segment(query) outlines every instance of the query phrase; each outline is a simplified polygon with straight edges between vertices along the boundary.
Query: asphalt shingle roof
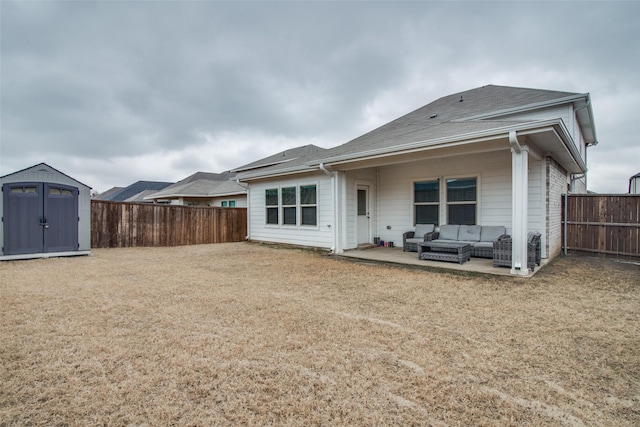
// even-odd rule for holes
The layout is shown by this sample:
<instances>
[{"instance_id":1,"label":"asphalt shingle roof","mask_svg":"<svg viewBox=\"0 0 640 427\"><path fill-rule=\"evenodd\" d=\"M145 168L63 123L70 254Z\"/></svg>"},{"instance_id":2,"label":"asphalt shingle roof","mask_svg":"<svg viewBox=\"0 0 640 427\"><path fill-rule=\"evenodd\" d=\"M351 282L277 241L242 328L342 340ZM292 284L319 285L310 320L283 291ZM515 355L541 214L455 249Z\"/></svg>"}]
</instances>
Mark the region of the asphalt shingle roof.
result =
<instances>
[{"instance_id":1,"label":"asphalt shingle roof","mask_svg":"<svg viewBox=\"0 0 640 427\"><path fill-rule=\"evenodd\" d=\"M138 181L124 188L123 187L120 191L116 191L104 197L101 197L100 200L117 201L125 201L130 198L146 190L153 190L158 191L172 184L171 182L142 181L141 181Z\"/></svg>"},{"instance_id":2,"label":"asphalt shingle roof","mask_svg":"<svg viewBox=\"0 0 640 427\"><path fill-rule=\"evenodd\" d=\"M310 169L312 165L342 157L353 157L373 151L392 151L413 143L420 143L425 145L449 138L457 138L479 132L485 132L532 121L505 119L509 114L550 104L557 100L568 100L585 94L547 90L489 85L442 97L420 108L344 144L330 149L321 149L316 152L308 152L297 158L281 163L274 162L282 152L235 170L246 176L272 175L289 170L305 171L305 163ZM300 151L306 147L298 147Z\"/></svg>"},{"instance_id":3,"label":"asphalt shingle roof","mask_svg":"<svg viewBox=\"0 0 640 427\"><path fill-rule=\"evenodd\" d=\"M236 174L231 172L217 173L198 172L178 182L150 195L153 199L172 196L212 196L226 194L234 194L245 193L246 189L232 180Z\"/></svg>"}]
</instances>

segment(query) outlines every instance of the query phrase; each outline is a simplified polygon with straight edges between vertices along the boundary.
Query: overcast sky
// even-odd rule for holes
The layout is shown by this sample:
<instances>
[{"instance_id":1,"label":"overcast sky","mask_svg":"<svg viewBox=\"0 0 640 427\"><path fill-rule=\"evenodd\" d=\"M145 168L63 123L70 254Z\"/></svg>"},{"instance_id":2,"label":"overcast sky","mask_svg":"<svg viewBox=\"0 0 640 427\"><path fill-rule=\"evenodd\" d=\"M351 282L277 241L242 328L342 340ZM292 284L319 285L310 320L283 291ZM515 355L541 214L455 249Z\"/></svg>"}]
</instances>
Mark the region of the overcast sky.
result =
<instances>
[{"instance_id":1,"label":"overcast sky","mask_svg":"<svg viewBox=\"0 0 640 427\"><path fill-rule=\"evenodd\" d=\"M640 118L640 2L190 2L154 1L84 2L4 2L0 1L1 60L0 176L44 162L101 192L115 186L126 186L138 180L177 181L197 171L222 172L291 147L312 144L328 148L339 145L442 96L488 84L591 93L599 144L588 152L589 190L602 193L627 193L628 178L640 171L640 140L637 129Z\"/></svg>"}]
</instances>

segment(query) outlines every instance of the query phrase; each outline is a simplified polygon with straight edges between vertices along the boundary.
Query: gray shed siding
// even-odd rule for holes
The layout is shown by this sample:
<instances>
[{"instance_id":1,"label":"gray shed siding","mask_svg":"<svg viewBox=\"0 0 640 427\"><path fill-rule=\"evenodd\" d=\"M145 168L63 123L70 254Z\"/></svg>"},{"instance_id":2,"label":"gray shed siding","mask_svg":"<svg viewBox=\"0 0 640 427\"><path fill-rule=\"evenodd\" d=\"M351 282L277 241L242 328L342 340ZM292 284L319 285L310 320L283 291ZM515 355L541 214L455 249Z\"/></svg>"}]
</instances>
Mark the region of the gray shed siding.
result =
<instances>
[{"instance_id":1,"label":"gray shed siding","mask_svg":"<svg viewBox=\"0 0 640 427\"><path fill-rule=\"evenodd\" d=\"M24 182L38 182L60 184L66 185L78 188L78 215L79 219L78 224L78 240L79 246L78 251L90 251L91 247L90 187L43 163L11 174L0 177L0 189L4 184ZM4 247L4 227L0 227L0 242ZM3 197L0 197L0 215L4 217ZM4 249L0 255L4 255Z\"/></svg>"}]
</instances>

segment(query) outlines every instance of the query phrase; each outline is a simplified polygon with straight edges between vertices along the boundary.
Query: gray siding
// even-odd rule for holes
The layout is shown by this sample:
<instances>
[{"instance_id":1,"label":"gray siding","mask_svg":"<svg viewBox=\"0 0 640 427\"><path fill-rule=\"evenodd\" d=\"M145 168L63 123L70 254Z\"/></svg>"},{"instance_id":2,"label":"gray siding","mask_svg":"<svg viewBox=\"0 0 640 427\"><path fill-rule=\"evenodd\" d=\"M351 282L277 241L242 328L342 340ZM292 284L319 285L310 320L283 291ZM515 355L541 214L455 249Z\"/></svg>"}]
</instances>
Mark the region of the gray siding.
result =
<instances>
[{"instance_id":1,"label":"gray siding","mask_svg":"<svg viewBox=\"0 0 640 427\"><path fill-rule=\"evenodd\" d=\"M6 183L29 182L44 182L69 185L78 188L79 192L78 202L79 208L78 216L79 216L78 228L79 248L80 251L89 251L91 247L90 187L87 186L46 165L37 165L35 166L0 178L0 187ZM0 242L4 243L3 227L0 227ZM0 196L0 214L4 212L3 207L3 198Z\"/></svg>"}]
</instances>

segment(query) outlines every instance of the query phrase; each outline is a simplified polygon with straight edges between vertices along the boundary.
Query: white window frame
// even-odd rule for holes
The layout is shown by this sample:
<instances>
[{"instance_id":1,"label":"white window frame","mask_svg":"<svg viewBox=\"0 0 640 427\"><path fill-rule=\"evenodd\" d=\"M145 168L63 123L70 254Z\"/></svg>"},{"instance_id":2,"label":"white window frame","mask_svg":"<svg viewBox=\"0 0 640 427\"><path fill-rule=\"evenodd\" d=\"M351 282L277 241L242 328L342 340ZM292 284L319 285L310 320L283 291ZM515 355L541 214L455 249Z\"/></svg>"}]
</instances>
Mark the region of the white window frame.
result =
<instances>
[{"instance_id":1,"label":"white window frame","mask_svg":"<svg viewBox=\"0 0 640 427\"><path fill-rule=\"evenodd\" d=\"M280 226L280 188L276 186L277 187L268 187L264 189L264 193L265 200L264 198L265 205L264 216L265 214L264 222L265 226L270 227L276 227L276 228ZM276 190L277 204L275 205L267 205L267 191L269 191ZM269 217L268 213L270 209L276 208L277 218L277 223L269 223L268 221Z\"/></svg>"},{"instance_id":2,"label":"white window frame","mask_svg":"<svg viewBox=\"0 0 640 427\"><path fill-rule=\"evenodd\" d=\"M264 214L265 215L264 222L265 226L271 228L275 228L298 229L302 228L307 229L319 229L319 185L316 180L315 182L309 182L299 183L292 185L282 185L266 187L264 190L265 199L264 200L265 205ZM302 204L301 187L315 186L316 192L316 199L314 204ZM316 210L315 224L302 224L302 208L314 207ZM284 205L282 197L283 190L287 188L295 188L296 201L295 205ZM295 224L284 224L284 208L296 208L296 215ZM266 194L267 190L277 190L278 205L267 205ZM278 223L268 223L268 209L277 208L278 216Z\"/></svg>"},{"instance_id":3,"label":"white window frame","mask_svg":"<svg viewBox=\"0 0 640 427\"><path fill-rule=\"evenodd\" d=\"M298 208L299 216L299 222L300 227L309 228L317 228L319 220L319 213L318 202L319 194L318 190L319 186L317 182L312 183L304 183L298 185L298 200L299 210ZM302 204L302 187L311 187L315 187L315 204ZM302 212L304 208L315 208L315 224L302 224L303 217Z\"/></svg>"},{"instance_id":4,"label":"white window frame","mask_svg":"<svg viewBox=\"0 0 640 427\"><path fill-rule=\"evenodd\" d=\"M299 211L298 207L299 203L299 189L298 185L289 185L285 186L280 186L280 198L279 200L281 216L280 226L289 228L292 227L297 227L299 223ZM294 190L295 202L296 203L284 205L284 190L293 189ZM285 209L295 209L295 218L293 224L285 224Z\"/></svg>"},{"instance_id":5,"label":"white window frame","mask_svg":"<svg viewBox=\"0 0 640 427\"><path fill-rule=\"evenodd\" d=\"M475 223L474 225L479 223L480 189L480 176L472 174L470 175L459 175L444 177L442 181L441 194L444 196L442 206L444 212L441 212L446 220L446 224L451 224L449 216L449 206L456 205L469 205L473 204L475 207ZM475 201L462 201L450 202L448 199L448 181L455 179L470 179L472 178L476 180Z\"/></svg>"},{"instance_id":6,"label":"white window frame","mask_svg":"<svg viewBox=\"0 0 640 427\"><path fill-rule=\"evenodd\" d=\"M437 206L438 214L438 224L435 224L435 226L439 226L442 222L443 215L442 217L441 207L443 203L441 183L441 178L431 178L427 179L417 179L412 181L411 188L411 196L413 207L413 226L417 225L416 206ZM428 183L434 182L438 184L438 202L415 202L415 184L420 183Z\"/></svg>"}]
</instances>

